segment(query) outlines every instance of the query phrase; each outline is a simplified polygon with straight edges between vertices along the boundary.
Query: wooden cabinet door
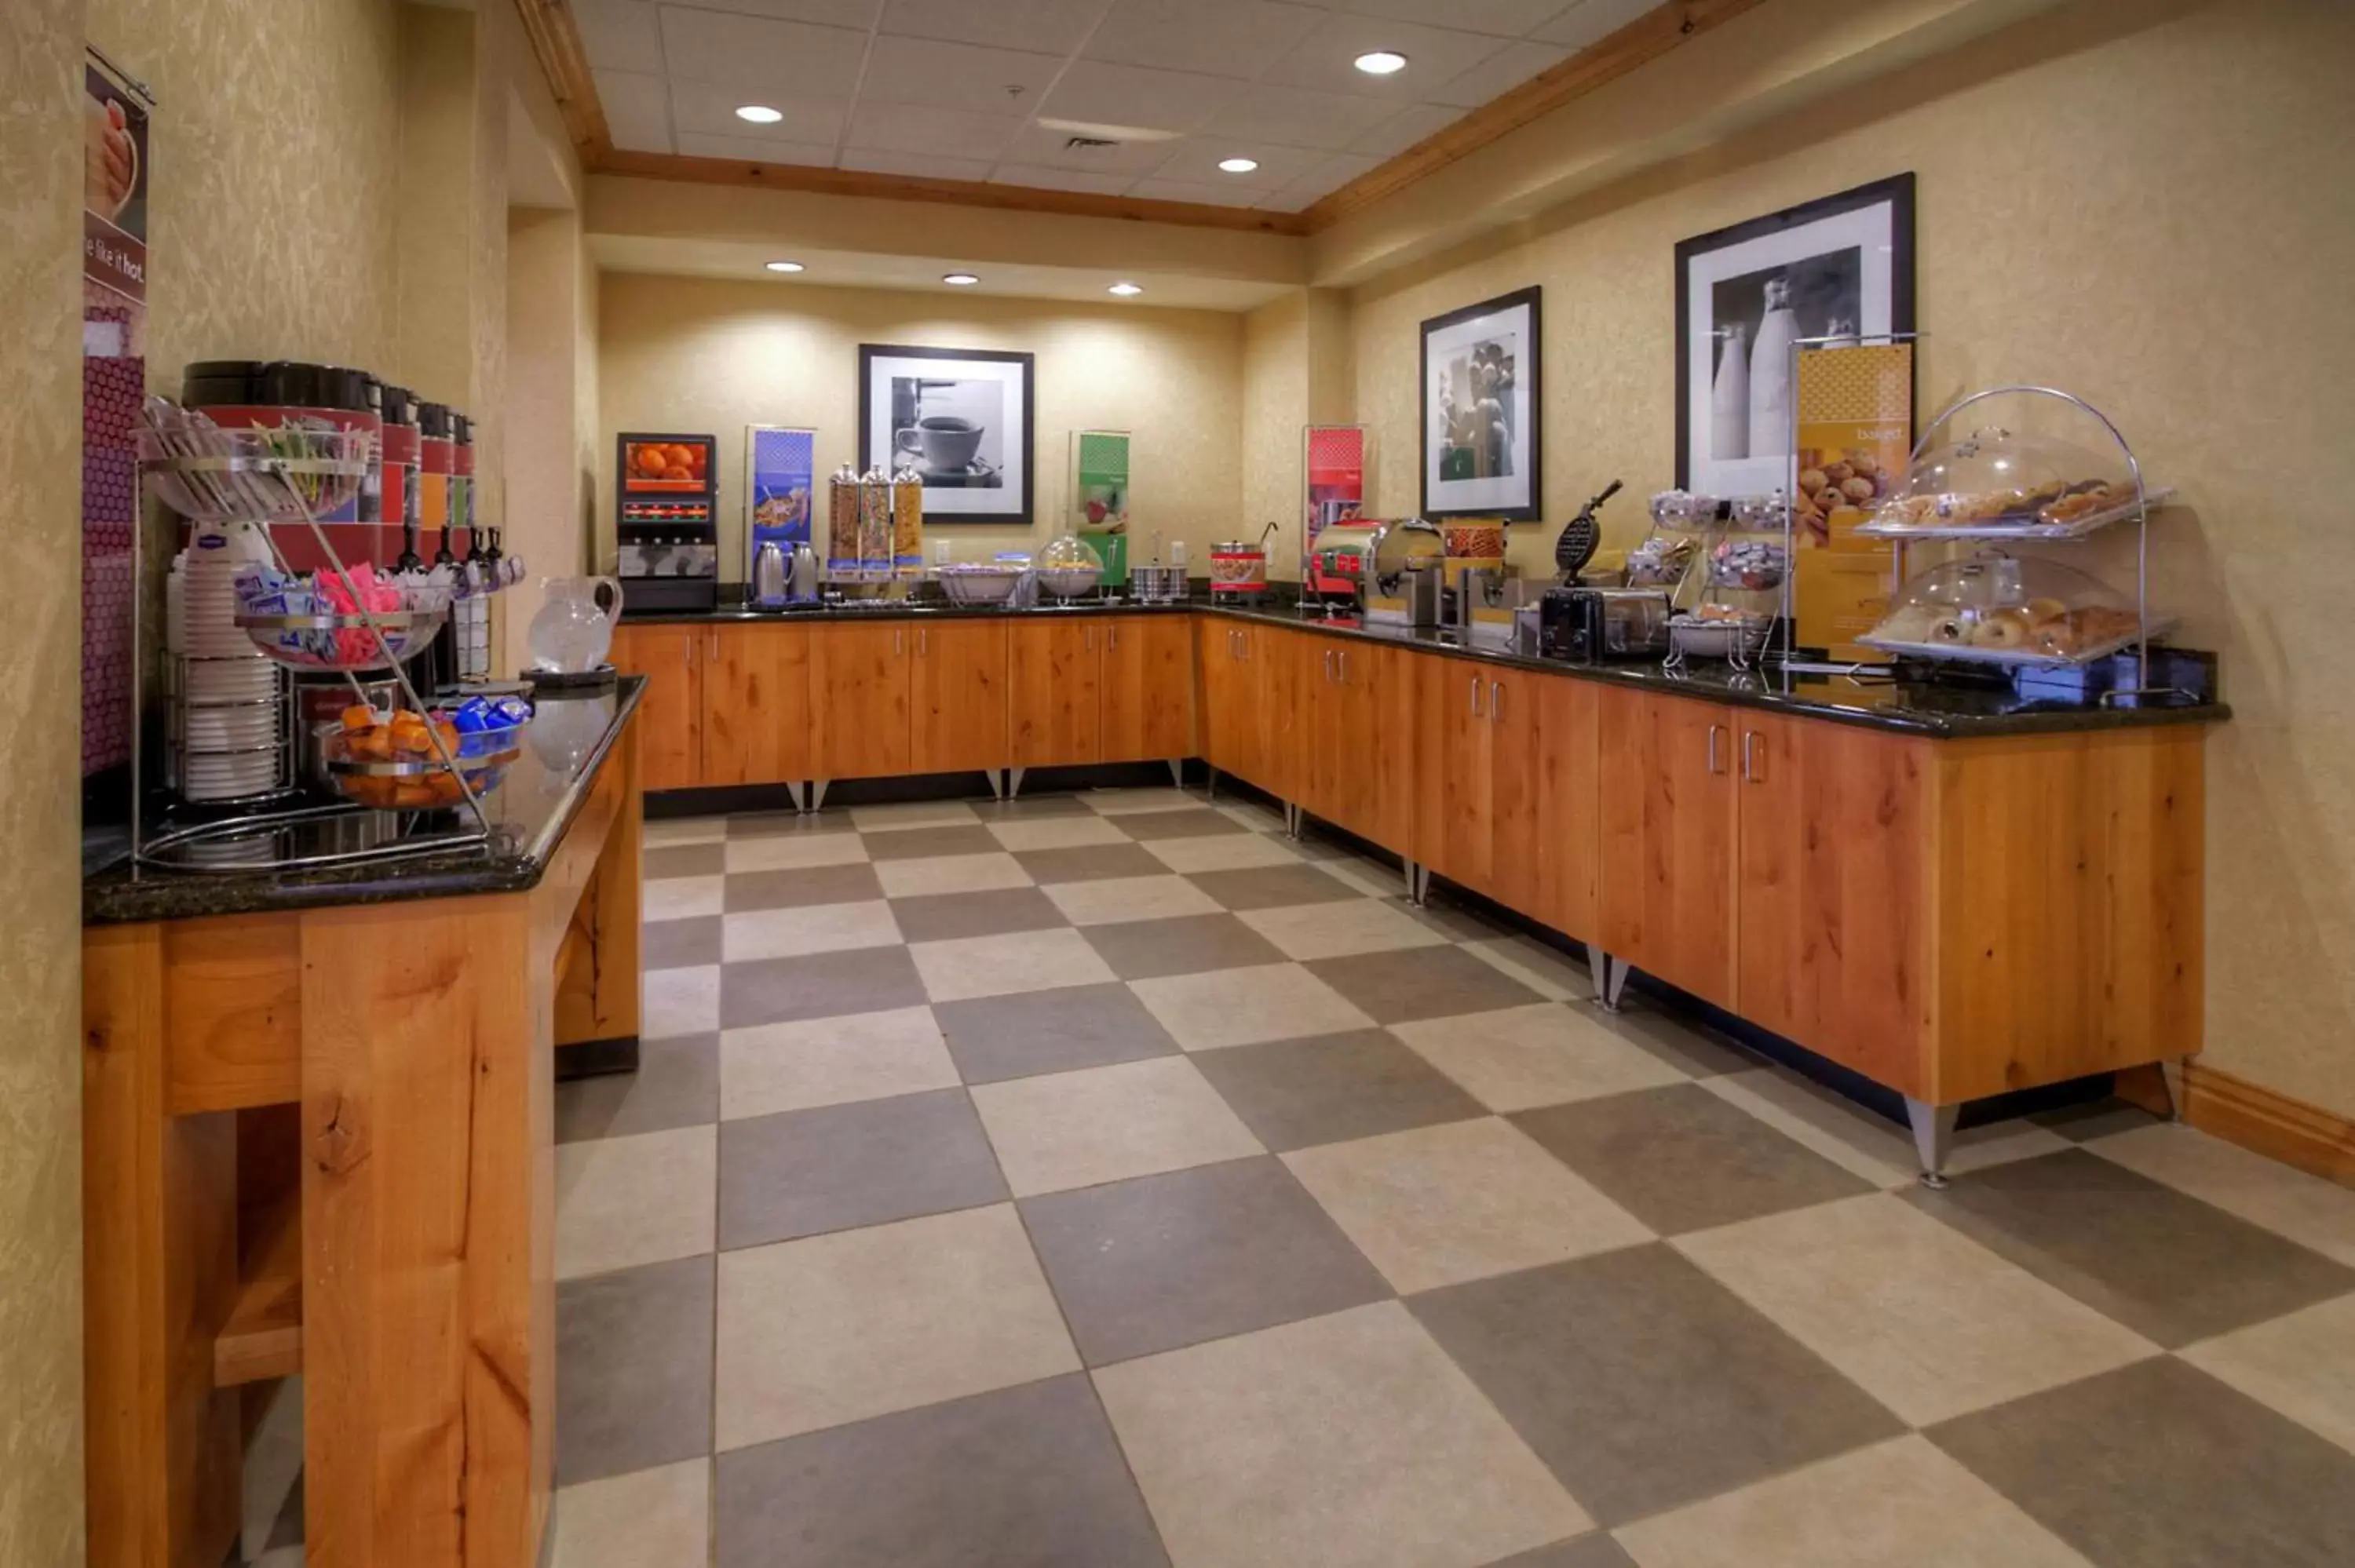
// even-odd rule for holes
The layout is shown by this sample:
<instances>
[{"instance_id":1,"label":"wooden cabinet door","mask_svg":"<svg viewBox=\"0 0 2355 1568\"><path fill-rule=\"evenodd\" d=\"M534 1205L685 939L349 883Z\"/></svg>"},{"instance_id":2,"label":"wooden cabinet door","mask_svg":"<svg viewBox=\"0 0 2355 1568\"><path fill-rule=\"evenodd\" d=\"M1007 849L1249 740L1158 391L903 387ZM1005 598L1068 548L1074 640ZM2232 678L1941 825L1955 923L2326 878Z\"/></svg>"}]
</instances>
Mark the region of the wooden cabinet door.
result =
<instances>
[{"instance_id":1,"label":"wooden cabinet door","mask_svg":"<svg viewBox=\"0 0 2355 1568\"><path fill-rule=\"evenodd\" d=\"M1499 669L1488 673L1487 688L1489 732L1489 768L1487 880L1478 890L1511 908L1540 919L1541 868L1550 851L1545 842L1544 689L1558 678L1524 671Z\"/></svg>"},{"instance_id":2,"label":"wooden cabinet door","mask_svg":"<svg viewBox=\"0 0 2355 1568\"><path fill-rule=\"evenodd\" d=\"M773 784L811 778L810 628L803 625L730 624L703 629L701 689L702 780L707 786Z\"/></svg>"},{"instance_id":3,"label":"wooden cabinet door","mask_svg":"<svg viewBox=\"0 0 2355 1568\"><path fill-rule=\"evenodd\" d=\"M1601 832L1599 938L1606 951L1721 1007L1732 1005L1734 869L1737 800L1733 768L1737 744L1731 709L1702 701L1606 687L1600 694Z\"/></svg>"},{"instance_id":4,"label":"wooden cabinet door","mask_svg":"<svg viewBox=\"0 0 2355 1568\"><path fill-rule=\"evenodd\" d=\"M811 628L810 684L813 718L813 779L897 777L911 772L911 629L905 622L817 625Z\"/></svg>"},{"instance_id":5,"label":"wooden cabinet door","mask_svg":"<svg viewBox=\"0 0 2355 1568\"><path fill-rule=\"evenodd\" d=\"M1921 1091L1931 1013L1927 862L1932 852L1928 742L1824 722L1737 711L1735 766L1739 785L1735 1011L1745 1018L1902 1093Z\"/></svg>"},{"instance_id":6,"label":"wooden cabinet door","mask_svg":"<svg viewBox=\"0 0 2355 1568\"><path fill-rule=\"evenodd\" d=\"M1256 771L1242 775L1280 800L1297 800L1302 779L1312 764L1313 751L1311 679L1315 640L1300 633L1263 625L1245 628L1245 681L1252 689L1254 732L1246 744Z\"/></svg>"},{"instance_id":7,"label":"wooden cabinet door","mask_svg":"<svg viewBox=\"0 0 2355 1568\"><path fill-rule=\"evenodd\" d=\"M617 672L645 675L648 683L636 719L640 738L643 788L648 790L694 787L702 783L702 670L699 656L703 627L692 625L633 625L626 622L616 628L610 657Z\"/></svg>"},{"instance_id":8,"label":"wooden cabinet door","mask_svg":"<svg viewBox=\"0 0 2355 1568\"><path fill-rule=\"evenodd\" d=\"M1009 751L1009 652L1007 623L996 620L950 620L919 625L913 630L914 646L911 672L911 771L921 774L990 770L1007 765Z\"/></svg>"},{"instance_id":9,"label":"wooden cabinet door","mask_svg":"<svg viewBox=\"0 0 2355 1568\"><path fill-rule=\"evenodd\" d=\"M1009 755L1011 765L1020 767L1088 764L1101 760L1101 629L1092 617L1018 620L1009 625Z\"/></svg>"},{"instance_id":10,"label":"wooden cabinet door","mask_svg":"<svg viewBox=\"0 0 2355 1568\"><path fill-rule=\"evenodd\" d=\"M1477 890L1491 884L1493 731L1489 719L1489 670L1465 660L1420 654L1423 666L1418 682L1415 844L1417 858L1440 875Z\"/></svg>"},{"instance_id":11,"label":"wooden cabinet door","mask_svg":"<svg viewBox=\"0 0 2355 1568\"><path fill-rule=\"evenodd\" d=\"M1258 723L1255 687L1246 681L1246 628L1223 618L1205 617L1199 626L1198 645L1204 707L1205 759L1213 767L1240 778L1250 778L1256 772L1255 742Z\"/></svg>"},{"instance_id":12,"label":"wooden cabinet door","mask_svg":"<svg viewBox=\"0 0 2355 1568\"><path fill-rule=\"evenodd\" d=\"M1597 929L1600 762L1599 739L1601 686L1592 681L1562 675L1525 676L1533 692L1538 716L1538 803L1535 898L1523 911L1546 925L1581 940L1594 938Z\"/></svg>"},{"instance_id":13,"label":"wooden cabinet door","mask_svg":"<svg viewBox=\"0 0 2355 1568\"><path fill-rule=\"evenodd\" d=\"M1108 762L1178 759L1194 754L1192 633L1189 616L1157 614L1112 618L1103 627L1102 706L1102 759Z\"/></svg>"},{"instance_id":14,"label":"wooden cabinet door","mask_svg":"<svg viewBox=\"0 0 2355 1568\"><path fill-rule=\"evenodd\" d=\"M1423 655L1357 641L1343 650L1339 671L1349 699L1348 726L1342 736L1341 755L1359 780L1358 809L1366 824L1359 832L1369 840L1408 859L1415 857L1416 674Z\"/></svg>"},{"instance_id":15,"label":"wooden cabinet door","mask_svg":"<svg viewBox=\"0 0 2355 1568\"><path fill-rule=\"evenodd\" d=\"M1305 634L1294 640L1289 697L1297 709L1294 716L1295 755L1291 770L1292 798L1307 813L1355 832L1337 755L1344 744L1348 722L1338 673L1337 640Z\"/></svg>"}]
</instances>

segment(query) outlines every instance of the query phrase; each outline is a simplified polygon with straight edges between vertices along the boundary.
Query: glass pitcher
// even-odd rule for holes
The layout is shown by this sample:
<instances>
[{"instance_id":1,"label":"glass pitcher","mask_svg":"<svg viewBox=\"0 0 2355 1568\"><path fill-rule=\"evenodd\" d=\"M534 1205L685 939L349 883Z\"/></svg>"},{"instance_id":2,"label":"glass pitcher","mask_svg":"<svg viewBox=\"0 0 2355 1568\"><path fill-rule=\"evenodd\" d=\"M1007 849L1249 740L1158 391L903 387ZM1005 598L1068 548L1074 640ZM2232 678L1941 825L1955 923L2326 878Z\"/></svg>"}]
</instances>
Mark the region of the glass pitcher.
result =
<instances>
[{"instance_id":1,"label":"glass pitcher","mask_svg":"<svg viewBox=\"0 0 2355 1568\"><path fill-rule=\"evenodd\" d=\"M623 600L621 582L609 577L543 579L544 603L533 619L528 630L528 649L533 671L581 675L597 670L604 663Z\"/></svg>"}]
</instances>

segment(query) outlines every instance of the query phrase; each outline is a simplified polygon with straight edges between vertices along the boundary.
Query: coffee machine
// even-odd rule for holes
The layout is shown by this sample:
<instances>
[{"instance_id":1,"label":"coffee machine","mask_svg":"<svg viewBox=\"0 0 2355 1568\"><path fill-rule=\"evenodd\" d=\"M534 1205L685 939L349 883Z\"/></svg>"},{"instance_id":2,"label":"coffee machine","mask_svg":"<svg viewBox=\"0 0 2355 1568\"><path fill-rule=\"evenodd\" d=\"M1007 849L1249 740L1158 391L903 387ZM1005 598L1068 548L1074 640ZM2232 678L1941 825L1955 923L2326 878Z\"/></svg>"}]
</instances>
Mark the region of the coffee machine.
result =
<instances>
[{"instance_id":1,"label":"coffee machine","mask_svg":"<svg viewBox=\"0 0 2355 1568\"><path fill-rule=\"evenodd\" d=\"M642 611L709 611L717 607L718 584L716 440L709 435L624 433L618 437L615 486L619 564L626 607Z\"/></svg>"}]
</instances>

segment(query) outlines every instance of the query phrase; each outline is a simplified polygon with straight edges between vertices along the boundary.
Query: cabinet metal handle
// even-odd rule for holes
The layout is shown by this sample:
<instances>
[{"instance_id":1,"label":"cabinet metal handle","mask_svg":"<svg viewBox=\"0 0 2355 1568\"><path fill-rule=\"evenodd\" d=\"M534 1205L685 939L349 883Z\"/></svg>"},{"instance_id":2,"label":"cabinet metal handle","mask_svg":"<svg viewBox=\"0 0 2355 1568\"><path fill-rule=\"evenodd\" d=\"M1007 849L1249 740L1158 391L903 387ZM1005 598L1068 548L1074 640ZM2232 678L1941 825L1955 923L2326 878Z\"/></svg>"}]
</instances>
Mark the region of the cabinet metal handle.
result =
<instances>
[{"instance_id":1,"label":"cabinet metal handle","mask_svg":"<svg viewBox=\"0 0 2355 1568\"><path fill-rule=\"evenodd\" d=\"M1348 674L1347 660L1348 650L1338 650L1338 662L1339 682L1345 687L1348 683Z\"/></svg>"},{"instance_id":2,"label":"cabinet metal handle","mask_svg":"<svg viewBox=\"0 0 2355 1568\"><path fill-rule=\"evenodd\" d=\"M1335 660L1334 652L1328 649L1323 652L1322 658L1325 678L1328 684L1335 681Z\"/></svg>"},{"instance_id":3,"label":"cabinet metal handle","mask_svg":"<svg viewBox=\"0 0 2355 1568\"><path fill-rule=\"evenodd\" d=\"M1761 764L1763 760L1754 750L1754 743L1760 738L1757 731L1745 731L1742 736L1741 764L1743 779L1754 783L1763 782L1765 778Z\"/></svg>"},{"instance_id":4,"label":"cabinet metal handle","mask_svg":"<svg viewBox=\"0 0 2355 1568\"><path fill-rule=\"evenodd\" d=\"M1111 651L1117 651L1118 629L1115 624L1107 628L1108 637L1108 646Z\"/></svg>"},{"instance_id":5,"label":"cabinet metal handle","mask_svg":"<svg viewBox=\"0 0 2355 1568\"><path fill-rule=\"evenodd\" d=\"M1094 647L1093 635L1093 628L1090 626L1083 626L1083 650L1092 651Z\"/></svg>"},{"instance_id":6,"label":"cabinet metal handle","mask_svg":"<svg viewBox=\"0 0 2355 1568\"><path fill-rule=\"evenodd\" d=\"M1482 716L1480 699L1482 683L1479 677L1475 674L1470 680L1470 701L1469 713L1471 716L1477 717Z\"/></svg>"},{"instance_id":7,"label":"cabinet metal handle","mask_svg":"<svg viewBox=\"0 0 2355 1568\"><path fill-rule=\"evenodd\" d=\"M1501 717L1501 700L1503 688L1500 682L1492 682L1490 685L1490 705L1489 717L1492 723Z\"/></svg>"},{"instance_id":8,"label":"cabinet metal handle","mask_svg":"<svg viewBox=\"0 0 2355 1568\"><path fill-rule=\"evenodd\" d=\"M1711 775L1718 775L1723 771L1720 756L1722 726L1712 725L1708 727L1707 745L1707 771Z\"/></svg>"},{"instance_id":9,"label":"cabinet metal handle","mask_svg":"<svg viewBox=\"0 0 2355 1568\"><path fill-rule=\"evenodd\" d=\"M894 644L895 655L903 654L905 650L904 629L894 629Z\"/></svg>"}]
</instances>

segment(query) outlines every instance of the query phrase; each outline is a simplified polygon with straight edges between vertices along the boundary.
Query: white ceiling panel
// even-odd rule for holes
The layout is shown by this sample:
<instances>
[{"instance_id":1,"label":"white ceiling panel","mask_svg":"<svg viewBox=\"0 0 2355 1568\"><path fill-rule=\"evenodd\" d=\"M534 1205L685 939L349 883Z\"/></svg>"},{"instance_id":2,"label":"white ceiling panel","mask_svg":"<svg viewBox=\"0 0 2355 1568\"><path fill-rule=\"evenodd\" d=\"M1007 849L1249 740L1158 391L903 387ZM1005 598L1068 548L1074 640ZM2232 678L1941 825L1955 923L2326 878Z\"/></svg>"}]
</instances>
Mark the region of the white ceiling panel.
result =
<instances>
[{"instance_id":1,"label":"white ceiling panel","mask_svg":"<svg viewBox=\"0 0 2355 1568\"><path fill-rule=\"evenodd\" d=\"M1295 48L1271 65L1262 80L1398 101L1416 101L1507 47L1503 40L1488 36L1335 13L1328 16ZM1391 50L1407 56L1408 68L1388 77L1373 76L1355 69L1356 58L1373 50Z\"/></svg>"},{"instance_id":2,"label":"white ceiling panel","mask_svg":"<svg viewBox=\"0 0 2355 1568\"><path fill-rule=\"evenodd\" d=\"M993 49L925 39L878 37L861 88L861 101L908 103L982 112L1031 113L1065 62L1056 56Z\"/></svg>"},{"instance_id":3,"label":"white ceiling panel","mask_svg":"<svg viewBox=\"0 0 2355 1568\"><path fill-rule=\"evenodd\" d=\"M1217 113L1207 129L1209 133L1241 143L1342 150L1394 115L1401 106L1382 100L1336 94L1262 82L1251 85Z\"/></svg>"},{"instance_id":4,"label":"white ceiling panel","mask_svg":"<svg viewBox=\"0 0 2355 1568\"><path fill-rule=\"evenodd\" d=\"M1562 14L1529 35L1537 40L1575 50L1584 48L1657 7L1660 0L1580 0Z\"/></svg>"},{"instance_id":5,"label":"white ceiling panel","mask_svg":"<svg viewBox=\"0 0 2355 1568\"><path fill-rule=\"evenodd\" d=\"M1505 37L1521 37L1558 16L1572 0L1335 0L1335 9L1369 16L1482 33Z\"/></svg>"},{"instance_id":6,"label":"white ceiling panel","mask_svg":"<svg viewBox=\"0 0 2355 1568\"><path fill-rule=\"evenodd\" d=\"M890 0L883 16L882 30L888 34L951 40L986 46L1067 55L1076 50L1107 8L1111 0Z\"/></svg>"},{"instance_id":7,"label":"white ceiling panel","mask_svg":"<svg viewBox=\"0 0 2355 1568\"><path fill-rule=\"evenodd\" d=\"M1148 178L1133 186L1128 194L1138 198L1231 207L1252 207L1272 194L1265 191L1195 182Z\"/></svg>"},{"instance_id":8,"label":"white ceiling panel","mask_svg":"<svg viewBox=\"0 0 2355 1568\"><path fill-rule=\"evenodd\" d=\"M1006 162L1100 175L1124 175L1133 177L1157 170L1168 158L1175 144L1170 141L1117 143L1111 146L1071 148L1070 133L1033 123L1022 127L1003 154Z\"/></svg>"},{"instance_id":9,"label":"white ceiling panel","mask_svg":"<svg viewBox=\"0 0 2355 1568\"><path fill-rule=\"evenodd\" d=\"M990 159L968 158L873 149L848 149L840 155L839 166L847 170L935 179L978 181L986 179L993 167Z\"/></svg>"},{"instance_id":10,"label":"white ceiling panel","mask_svg":"<svg viewBox=\"0 0 2355 1568\"><path fill-rule=\"evenodd\" d=\"M835 159L835 149L830 143L817 144L774 142L742 136L684 132L677 136L678 151L687 155L739 161L830 167Z\"/></svg>"},{"instance_id":11,"label":"white ceiling panel","mask_svg":"<svg viewBox=\"0 0 2355 1568\"><path fill-rule=\"evenodd\" d=\"M1137 176L1128 173L1093 173L1007 162L998 164L992 177L996 183L1054 190L1113 196L1123 194L1134 185Z\"/></svg>"},{"instance_id":12,"label":"white ceiling panel","mask_svg":"<svg viewBox=\"0 0 2355 1568\"><path fill-rule=\"evenodd\" d=\"M838 97L857 79L868 49L868 35L855 30L666 5L661 12L665 68L675 77L753 90L767 103L795 95Z\"/></svg>"},{"instance_id":13,"label":"white ceiling panel","mask_svg":"<svg viewBox=\"0 0 2355 1568\"><path fill-rule=\"evenodd\" d=\"M1327 154L1315 150L1269 145L1242 146L1199 133L1172 143L1168 158L1153 173L1157 179L1188 181L1268 191L1277 190L1311 171ZM1216 167L1220 160L1239 154L1253 157L1261 166L1246 174L1231 175Z\"/></svg>"},{"instance_id":14,"label":"white ceiling panel","mask_svg":"<svg viewBox=\"0 0 2355 1568\"><path fill-rule=\"evenodd\" d=\"M994 161L1025 122L1016 115L987 115L927 106L862 102L851 116L846 146L908 154L932 154Z\"/></svg>"},{"instance_id":15,"label":"white ceiling panel","mask_svg":"<svg viewBox=\"0 0 2355 1568\"><path fill-rule=\"evenodd\" d=\"M1509 43L1489 58L1425 95L1432 102L1462 110L1475 109L1492 101L1570 56L1571 50L1525 40Z\"/></svg>"},{"instance_id":16,"label":"white ceiling panel","mask_svg":"<svg viewBox=\"0 0 2355 1568\"><path fill-rule=\"evenodd\" d=\"M871 29L881 11L883 0L691 0L696 8L820 24L865 31Z\"/></svg>"},{"instance_id":17,"label":"white ceiling panel","mask_svg":"<svg viewBox=\"0 0 2355 1568\"><path fill-rule=\"evenodd\" d=\"M733 111L747 101L744 89L673 78L671 83L673 126L677 132L741 137L754 141L832 144L839 138L849 104L844 100L781 95L765 101L784 117L773 124L754 124L740 119Z\"/></svg>"},{"instance_id":18,"label":"white ceiling panel","mask_svg":"<svg viewBox=\"0 0 2355 1568\"><path fill-rule=\"evenodd\" d=\"M1233 96L1239 84L1232 79L1197 73L1161 70L1082 59L1072 63L1050 91L1038 111L1040 116L1085 122L1178 132L1188 132L1199 126Z\"/></svg>"},{"instance_id":19,"label":"white ceiling panel","mask_svg":"<svg viewBox=\"0 0 2355 1568\"><path fill-rule=\"evenodd\" d=\"M1267 0L1118 0L1085 46L1084 58L1249 79L1256 77L1271 60L1289 51L1316 26L1325 13L1310 6Z\"/></svg>"},{"instance_id":20,"label":"white ceiling panel","mask_svg":"<svg viewBox=\"0 0 2355 1568\"><path fill-rule=\"evenodd\" d=\"M573 9L578 32L591 66L595 69L655 73L662 69L657 7L646 0L576 0Z\"/></svg>"},{"instance_id":21,"label":"white ceiling panel","mask_svg":"<svg viewBox=\"0 0 2355 1568\"><path fill-rule=\"evenodd\" d=\"M674 152L669 122L669 100L666 80L661 76L599 69L591 73L609 131L616 146L626 150L664 153Z\"/></svg>"}]
</instances>

